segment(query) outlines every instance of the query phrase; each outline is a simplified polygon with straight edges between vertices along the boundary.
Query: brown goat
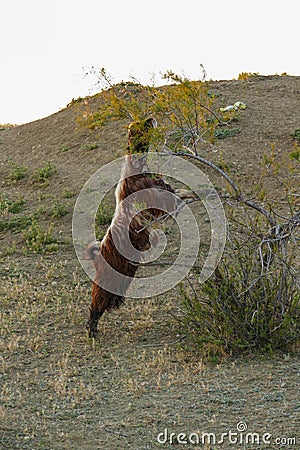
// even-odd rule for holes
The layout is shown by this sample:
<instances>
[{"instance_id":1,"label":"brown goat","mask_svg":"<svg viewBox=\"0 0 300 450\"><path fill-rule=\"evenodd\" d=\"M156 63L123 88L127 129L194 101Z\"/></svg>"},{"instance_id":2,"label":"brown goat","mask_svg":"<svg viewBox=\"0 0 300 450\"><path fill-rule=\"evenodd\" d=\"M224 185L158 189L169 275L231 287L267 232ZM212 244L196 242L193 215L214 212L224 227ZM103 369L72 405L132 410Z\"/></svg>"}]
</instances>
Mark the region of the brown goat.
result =
<instances>
[{"instance_id":1,"label":"brown goat","mask_svg":"<svg viewBox=\"0 0 300 450\"><path fill-rule=\"evenodd\" d=\"M169 193L174 193L173 188L159 177L154 176L148 172L143 172L146 163L143 154L148 151L151 132L156 125L156 121L152 118L141 122L133 122L128 129L128 153L125 157L125 161L120 180L116 189L116 210L110 226L100 244L96 243L90 244L88 248L88 255L94 262L96 273L92 286L92 300L87 328L90 337L96 335L98 321L105 311L109 311L114 308L118 308L124 301L125 294L135 274L142 259L142 253L149 249L151 245L155 245L155 238L150 240L150 234L153 230L153 223L166 214L176 210L177 205L176 198ZM137 195L137 204L142 190L142 208L136 208L134 200Z\"/></svg>"}]
</instances>

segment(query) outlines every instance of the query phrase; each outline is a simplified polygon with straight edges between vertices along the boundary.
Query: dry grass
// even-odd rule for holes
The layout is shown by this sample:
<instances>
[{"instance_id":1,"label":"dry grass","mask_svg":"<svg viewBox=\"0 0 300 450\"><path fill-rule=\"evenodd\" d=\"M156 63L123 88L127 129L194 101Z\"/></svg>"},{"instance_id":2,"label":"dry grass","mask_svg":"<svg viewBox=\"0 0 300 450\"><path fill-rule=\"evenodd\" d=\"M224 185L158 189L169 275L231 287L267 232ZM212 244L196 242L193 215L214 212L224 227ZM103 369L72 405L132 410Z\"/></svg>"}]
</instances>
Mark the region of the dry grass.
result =
<instances>
[{"instance_id":1,"label":"dry grass","mask_svg":"<svg viewBox=\"0 0 300 450\"><path fill-rule=\"evenodd\" d=\"M175 294L141 301L128 300L125 306L104 318L100 325L101 337L94 345L85 338L84 324L89 298L89 284L82 273L75 270L70 261L55 261L54 257L32 255L30 274L23 268L24 259L17 264L7 260L1 290L1 408L2 428L0 439L4 449L20 448L24 449L119 448L151 449L157 447L156 437L166 427L173 432L222 432L235 427L238 420L244 420L256 431L264 430L286 436L295 434L299 403L296 394L298 361L295 356L284 355L271 358L255 357L224 361L218 364L212 364L200 355L188 351L188 342L179 340L181 335L171 315L176 311ZM68 286L63 282L69 280Z\"/></svg>"},{"instance_id":2,"label":"dry grass","mask_svg":"<svg viewBox=\"0 0 300 450\"><path fill-rule=\"evenodd\" d=\"M96 450L173 448L169 445L158 445L157 435L167 427L171 433L210 432L220 433L236 429L237 422L244 420L252 431L290 437L297 435L299 411L299 359L296 354L253 355L235 359L227 357L212 362L203 354L192 351L190 339L175 319L179 313L180 297L176 290L155 298L140 300L127 300L124 306L100 320L100 340L91 342L86 339L85 326L90 300L90 284L75 258L71 240L71 212L80 186L96 168L123 152L122 143L126 133L125 127L113 124L100 131L75 130L75 113L71 106L53 118L1 131L0 169L3 193L8 200L0 221L13 225L0 231L0 397L0 447L5 450L70 449ZM269 79L255 77L247 82L226 82L214 85L221 106L243 99L249 106L239 124L241 132L237 138L226 138L222 144L226 159L232 161L232 173L239 172L246 187L256 181L258 161L263 150L269 149L269 138L262 133L267 127L274 142L282 152L294 144L289 134L297 128L296 80L289 77ZM52 224L58 247L55 253L29 251L24 234L30 223L25 217L35 219L43 232ZM43 183L35 181L33 176L49 158L57 170ZM8 212L11 202L22 197L24 202L21 209ZM261 445L246 448L267 449L271 446ZM100 148L92 149L92 142L97 142ZM210 446L192 446L208 450ZM285 445L286 450L298 447ZM97 98L91 100L96 108ZM112 155L111 145L117 150Z\"/></svg>"}]
</instances>

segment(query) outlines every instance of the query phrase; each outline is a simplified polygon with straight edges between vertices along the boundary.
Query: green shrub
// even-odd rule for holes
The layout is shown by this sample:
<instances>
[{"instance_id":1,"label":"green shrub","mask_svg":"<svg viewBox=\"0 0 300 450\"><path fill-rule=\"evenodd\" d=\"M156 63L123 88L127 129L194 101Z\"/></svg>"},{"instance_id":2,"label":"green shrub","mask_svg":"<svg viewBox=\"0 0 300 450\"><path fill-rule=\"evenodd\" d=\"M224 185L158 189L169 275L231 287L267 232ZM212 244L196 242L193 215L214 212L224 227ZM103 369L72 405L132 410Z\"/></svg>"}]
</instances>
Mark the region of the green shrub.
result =
<instances>
[{"instance_id":1,"label":"green shrub","mask_svg":"<svg viewBox=\"0 0 300 450\"><path fill-rule=\"evenodd\" d=\"M95 143L86 144L85 149L88 151L94 150L98 148L99 146L97 142L93 142Z\"/></svg>"},{"instance_id":2,"label":"green shrub","mask_svg":"<svg viewBox=\"0 0 300 450\"><path fill-rule=\"evenodd\" d=\"M218 349L220 353L237 353L243 350L258 349L265 351L273 350L286 347L299 337L300 311L300 294L296 279L289 271L287 265L282 265L280 259L275 259L269 271L264 271L256 252L251 249L242 252L240 248L237 252L233 252L225 257L213 274L200 288L198 292L193 293L181 287L184 314L183 321L201 348L207 348Z\"/></svg>"},{"instance_id":3,"label":"green shrub","mask_svg":"<svg viewBox=\"0 0 300 450\"><path fill-rule=\"evenodd\" d=\"M51 216L56 219L60 218L64 216L68 213L68 210L67 206L56 201L53 201L52 211Z\"/></svg>"},{"instance_id":4,"label":"green shrub","mask_svg":"<svg viewBox=\"0 0 300 450\"><path fill-rule=\"evenodd\" d=\"M228 137L233 137L237 135L240 131L238 128L216 128L214 134L215 138L220 139L224 139Z\"/></svg>"},{"instance_id":5,"label":"green shrub","mask_svg":"<svg viewBox=\"0 0 300 450\"><path fill-rule=\"evenodd\" d=\"M19 166L14 163L12 163L12 169L9 174L9 180L14 181L18 181L25 178L27 174L28 171L26 167L22 166Z\"/></svg>"},{"instance_id":6,"label":"green shrub","mask_svg":"<svg viewBox=\"0 0 300 450\"><path fill-rule=\"evenodd\" d=\"M3 212L17 213L23 210L24 208L25 202L23 196L19 196L14 200L9 199L7 196L3 195L1 196L0 197L0 213Z\"/></svg>"},{"instance_id":7,"label":"green shrub","mask_svg":"<svg viewBox=\"0 0 300 450\"><path fill-rule=\"evenodd\" d=\"M246 81L252 78L259 76L259 73L257 72L240 72L238 76L238 80Z\"/></svg>"},{"instance_id":8,"label":"green shrub","mask_svg":"<svg viewBox=\"0 0 300 450\"><path fill-rule=\"evenodd\" d=\"M300 129L296 129L291 135L292 137L300 143Z\"/></svg>"},{"instance_id":9,"label":"green shrub","mask_svg":"<svg viewBox=\"0 0 300 450\"><path fill-rule=\"evenodd\" d=\"M23 216L25 217L20 217L2 220L0 220L0 232L6 232L10 231L16 233L18 233L27 228L31 225L33 220L31 216Z\"/></svg>"},{"instance_id":10,"label":"green shrub","mask_svg":"<svg viewBox=\"0 0 300 450\"><path fill-rule=\"evenodd\" d=\"M106 202L103 202L99 205L95 221L97 225L108 225L110 224L114 214L114 208L111 206Z\"/></svg>"},{"instance_id":11,"label":"green shrub","mask_svg":"<svg viewBox=\"0 0 300 450\"><path fill-rule=\"evenodd\" d=\"M65 198L73 198L76 194L74 190L70 190L66 188L63 192L62 197Z\"/></svg>"},{"instance_id":12,"label":"green shrub","mask_svg":"<svg viewBox=\"0 0 300 450\"><path fill-rule=\"evenodd\" d=\"M47 183L47 180L56 173L57 173L57 169L55 165L50 162L47 162L44 166L36 170L33 175L33 178L37 181L41 183Z\"/></svg>"},{"instance_id":13,"label":"green shrub","mask_svg":"<svg viewBox=\"0 0 300 450\"><path fill-rule=\"evenodd\" d=\"M45 231L34 221L29 228L24 234L25 242L26 246L24 249L25 253L28 250L35 253L39 253L54 252L58 250L57 239L53 235L53 225L50 225Z\"/></svg>"},{"instance_id":14,"label":"green shrub","mask_svg":"<svg viewBox=\"0 0 300 450\"><path fill-rule=\"evenodd\" d=\"M289 154L290 157L293 161L293 159L299 162L300 162L300 147L297 147L299 148L294 151L290 153Z\"/></svg>"},{"instance_id":15,"label":"green shrub","mask_svg":"<svg viewBox=\"0 0 300 450\"><path fill-rule=\"evenodd\" d=\"M107 201L104 201L99 205L95 220L95 234L97 239L101 241L105 234L107 230L107 229L111 222L114 214L114 206Z\"/></svg>"}]
</instances>

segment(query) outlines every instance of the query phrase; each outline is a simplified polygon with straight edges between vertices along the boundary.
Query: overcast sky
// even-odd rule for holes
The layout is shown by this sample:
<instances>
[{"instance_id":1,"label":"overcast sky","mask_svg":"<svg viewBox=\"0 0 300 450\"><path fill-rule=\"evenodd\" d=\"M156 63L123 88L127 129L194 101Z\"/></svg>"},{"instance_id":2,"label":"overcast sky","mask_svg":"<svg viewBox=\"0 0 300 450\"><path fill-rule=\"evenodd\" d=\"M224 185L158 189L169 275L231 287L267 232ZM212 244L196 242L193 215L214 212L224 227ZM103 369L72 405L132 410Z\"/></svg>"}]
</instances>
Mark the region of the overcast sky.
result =
<instances>
[{"instance_id":1,"label":"overcast sky","mask_svg":"<svg viewBox=\"0 0 300 450\"><path fill-rule=\"evenodd\" d=\"M271 74L286 72L292 75L300 75L299 40L299 0L253 0L249 1L235 0L145 0L1 0L0 19L1 64L0 77L0 123L23 123L41 118L59 110L75 97L88 95L95 81L91 78L83 78L84 72L81 68L90 66L105 67L111 74L115 82L129 79L130 73L145 83L149 82L151 73L172 69L179 73L183 72L195 79L201 76L200 63L204 65L209 79L228 79L237 78L239 73L244 71Z\"/></svg>"}]
</instances>

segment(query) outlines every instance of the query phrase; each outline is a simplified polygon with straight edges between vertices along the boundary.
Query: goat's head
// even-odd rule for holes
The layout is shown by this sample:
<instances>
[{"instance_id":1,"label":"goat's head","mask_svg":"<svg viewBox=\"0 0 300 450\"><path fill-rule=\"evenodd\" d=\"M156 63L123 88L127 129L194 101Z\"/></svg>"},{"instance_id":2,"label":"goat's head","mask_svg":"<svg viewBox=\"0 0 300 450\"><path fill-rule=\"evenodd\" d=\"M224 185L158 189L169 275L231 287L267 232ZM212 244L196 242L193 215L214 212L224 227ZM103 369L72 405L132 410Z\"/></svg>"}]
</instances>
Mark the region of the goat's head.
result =
<instances>
[{"instance_id":1,"label":"goat's head","mask_svg":"<svg viewBox=\"0 0 300 450\"><path fill-rule=\"evenodd\" d=\"M157 121L153 118L148 118L145 120L133 122L128 126L128 144L127 151L129 154L136 153L146 153L148 150L153 129L157 127Z\"/></svg>"}]
</instances>

